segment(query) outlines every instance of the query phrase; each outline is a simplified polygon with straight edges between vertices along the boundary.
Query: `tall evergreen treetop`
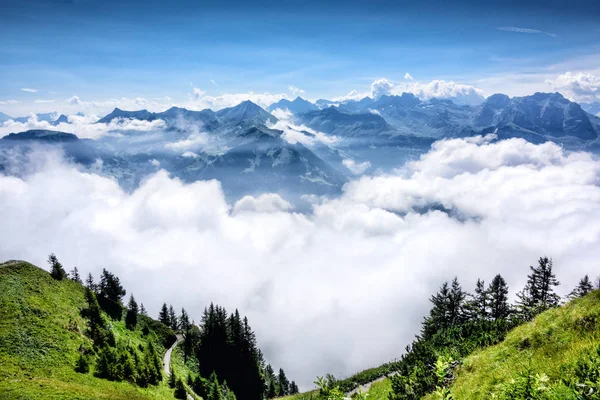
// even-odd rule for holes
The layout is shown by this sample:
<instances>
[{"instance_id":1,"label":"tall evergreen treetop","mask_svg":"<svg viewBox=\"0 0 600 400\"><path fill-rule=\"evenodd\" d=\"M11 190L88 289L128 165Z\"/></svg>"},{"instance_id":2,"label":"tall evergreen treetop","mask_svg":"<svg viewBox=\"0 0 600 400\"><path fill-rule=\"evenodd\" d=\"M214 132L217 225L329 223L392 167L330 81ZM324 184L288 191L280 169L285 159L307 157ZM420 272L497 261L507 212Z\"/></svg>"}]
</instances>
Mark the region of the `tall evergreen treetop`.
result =
<instances>
[{"instance_id":1,"label":"tall evergreen treetop","mask_svg":"<svg viewBox=\"0 0 600 400\"><path fill-rule=\"evenodd\" d=\"M170 305L168 310L169 316L169 322L168 326L170 326L174 331L178 330L179 324L177 316L174 309L172 305Z\"/></svg>"},{"instance_id":2,"label":"tall evergreen treetop","mask_svg":"<svg viewBox=\"0 0 600 400\"><path fill-rule=\"evenodd\" d=\"M166 302L165 304L164 302L159 313L159 317L158 318L160 322L167 326L170 326L170 321L168 309Z\"/></svg>"},{"instance_id":3,"label":"tall evergreen treetop","mask_svg":"<svg viewBox=\"0 0 600 400\"><path fill-rule=\"evenodd\" d=\"M126 291L120 283L119 278L105 269L103 269L100 282L99 288L99 292L101 296L106 298L116 303L120 303L122 299L126 294Z\"/></svg>"},{"instance_id":4,"label":"tall evergreen treetop","mask_svg":"<svg viewBox=\"0 0 600 400\"><path fill-rule=\"evenodd\" d=\"M528 276L526 285L522 291L517 294L519 299L518 304L521 314L526 319L531 319L539 313L544 311L549 308L558 306L561 298L554 292L554 288L560 284L553 272L553 261L547 257L540 257L537 267L530 266L531 273Z\"/></svg>"},{"instance_id":5,"label":"tall evergreen treetop","mask_svg":"<svg viewBox=\"0 0 600 400\"><path fill-rule=\"evenodd\" d=\"M593 284L592 283L587 274L579 281L579 282L576 288L570 293L568 297L571 298L575 298L582 297L594 290Z\"/></svg>"},{"instance_id":6,"label":"tall evergreen treetop","mask_svg":"<svg viewBox=\"0 0 600 400\"><path fill-rule=\"evenodd\" d=\"M82 281L77 267L75 266L71 272L70 273L70 279L80 284L84 283Z\"/></svg>"},{"instance_id":7,"label":"tall evergreen treetop","mask_svg":"<svg viewBox=\"0 0 600 400\"><path fill-rule=\"evenodd\" d=\"M489 292L485 287L485 283L482 279L478 279L476 285L475 290L473 295L469 295L470 299L467 303L466 307L469 314L470 319L481 320L487 320L489 315Z\"/></svg>"},{"instance_id":8,"label":"tall evergreen treetop","mask_svg":"<svg viewBox=\"0 0 600 400\"><path fill-rule=\"evenodd\" d=\"M137 325L137 317L139 312L138 309L138 305L136 301L135 300L133 295L131 295L128 304L125 323L126 321L126 327L131 330L135 329Z\"/></svg>"},{"instance_id":9,"label":"tall evergreen treetop","mask_svg":"<svg viewBox=\"0 0 600 400\"><path fill-rule=\"evenodd\" d=\"M86 287L90 290L94 292L96 291L96 285L95 285L93 276L90 271L90 273L88 273L88 277L86 279Z\"/></svg>"},{"instance_id":10,"label":"tall evergreen treetop","mask_svg":"<svg viewBox=\"0 0 600 400\"><path fill-rule=\"evenodd\" d=\"M490 316L492 320L506 319L510 314L510 306L508 302L508 296L509 290L505 280L499 273L493 279L489 286L488 290L489 294Z\"/></svg>"},{"instance_id":11,"label":"tall evergreen treetop","mask_svg":"<svg viewBox=\"0 0 600 400\"><path fill-rule=\"evenodd\" d=\"M62 265L58 260L55 254L51 253L48 258L48 262L51 266L51 271L50 273L52 277L56 280L63 280L67 278L67 275Z\"/></svg>"}]
</instances>

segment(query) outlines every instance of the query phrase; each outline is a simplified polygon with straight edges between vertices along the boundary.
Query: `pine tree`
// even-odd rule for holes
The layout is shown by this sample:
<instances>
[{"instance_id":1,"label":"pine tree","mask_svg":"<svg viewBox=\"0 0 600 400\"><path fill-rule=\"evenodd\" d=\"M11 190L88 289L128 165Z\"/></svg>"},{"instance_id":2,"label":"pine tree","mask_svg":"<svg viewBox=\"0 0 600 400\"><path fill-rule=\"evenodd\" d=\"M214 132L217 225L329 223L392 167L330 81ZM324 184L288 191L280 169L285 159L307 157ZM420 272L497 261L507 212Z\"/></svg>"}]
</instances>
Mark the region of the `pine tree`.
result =
<instances>
[{"instance_id":1,"label":"pine tree","mask_svg":"<svg viewBox=\"0 0 600 400\"><path fill-rule=\"evenodd\" d=\"M90 271L90 273L88 273L88 276L86 280L86 287L93 292L97 291L96 290L96 286L94 282L93 276Z\"/></svg>"},{"instance_id":2,"label":"pine tree","mask_svg":"<svg viewBox=\"0 0 600 400\"><path fill-rule=\"evenodd\" d=\"M294 380L290 384L290 395L293 395L299 393L299 389Z\"/></svg>"},{"instance_id":3,"label":"pine tree","mask_svg":"<svg viewBox=\"0 0 600 400\"><path fill-rule=\"evenodd\" d=\"M522 318L526 320L531 320L534 316L547 309L558 305L560 301L560 297L554 292L554 288L560 284L553 272L553 265L552 260L547 257L540 257L537 267L530 266L531 273L528 276L526 285L522 291L517 294L518 298L518 306Z\"/></svg>"},{"instance_id":4,"label":"pine tree","mask_svg":"<svg viewBox=\"0 0 600 400\"><path fill-rule=\"evenodd\" d=\"M495 320L506 319L510 314L510 307L508 303L508 287L503 277L499 274L494 277L494 278L488 288L489 296L490 316L492 320L497 321Z\"/></svg>"},{"instance_id":5,"label":"pine tree","mask_svg":"<svg viewBox=\"0 0 600 400\"><path fill-rule=\"evenodd\" d=\"M75 266L71 272L70 273L70 279L75 282L81 284L83 283L81 279L80 275L76 266Z\"/></svg>"},{"instance_id":6,"label":"pine tree","mask_svg":"<svg viewBox=\"0 0 600 400\"><path fill-rule=\"evenodd\" d=\"M139 314L147 317L148 316L147 312L143 303L140 304L140 309Z\"/></svg>"},{"instance_id":7,"label":"pine tree","mask_svg":"<svg viewBox=\"0 0 600 400\"><path fill-rule=\"evenodd\" d=\"M105 269L103 269L99 286L99 301L101 306L113 319L120 320L122 316L122 312L123 308L122 299L125 296L126 292L120 283L119 278Z\"/></svg>"},{"instance_id":8,"label":"pine tree","mask_svg":"<svg viewBox=\"0 0 600 400\"><path fill-rule=\"evenodd\" d=\"M422 333L423 337L428 338L434 335L438 330L446 328L449 324L448 314L447 312L449 301L450 291L448 282L444 282L437 293L430 298L430 301L433 305L430 311L429 316L424 319Z\"/></svg>"},{"instance_id":9,"label":"pine tree","mask_svg":"<svg viewBox=\"0 0 600 400\"><path fill-rule=\"evenodd\" d=\"M469 315L469 320L487 320L489 316L489 294L485 287L485 282L479 278L476 283L475 292L473 295L469 295L471 298L467 303L466 307Z\"/></svg>"},{"instance_id":10,"label":"pine tree","mask_svg":"<svg viewBox=\"0 0 600 400\"><path fill-rule=\"evenodd\" d=\"M290 393L290 385L288 380L283 369L281 368L280 367L278 377L278 381L280 386L280 390L279 392L281 396L289 395Z\"/></svg>"},{"instance_id":11,"label":"pine tree","mask_svg":"<svg viewBox=\"0 0 600 400\"><path fill-rule=\"evenodd\" d=\"M575 289L567 296L572 299L582 297L594 290L593 284L590 280L588 275L586 274L579 282L579 283Z\"/></svg>"},{"instance_id":12,"label":"pine tree","mask_svg":"<svg viewBox=\"0 0 600 400\"><path fill-rule=\"evenodd\" d=\"M170 321L168 309L166 303L163 303L163 305L159 314L159 316L158 318L160 322L167 326L170 326Z\"/></svg>"},{"instance_id":13,"label":"pine tree","mask_svg":"<svg viewBox=\"0 0 600 400\"><path fill-rule=\"evenodd\" d=\"M170 305L169 308L168 312L169 318L169 322L168 326L172 327L170 328L176 331L178 330L178 325L179 325L177 316L176 315L175 311L172 305Z\"/></svg>"},{"instance_id":14,"label":"pine tree","mask_svg":"<svg viewBox=\"0 0 600 400\"><path fill-rule=\"evenodd\" d=\"M135 300L133 295L131 295L128 304L126 316L125 320L126 324L126 327L131 330L135 330L136 326L137 326L138 308L137 302Z\"/></svg>"},{"instance_id":15,"label":"pine tree","mask_svg":"<svg viewBox=\"0 0 600 400\"><path fill-rule=\"evenodd\" d=\"M190 329L190 322L189 317L185 309L183 308L182 307L181 315L179 318L179 327L180 325L182 331L185 332Z\"/></svg>"},{"instance_id":16,"label":"pine tree","mask_svg":"<svg viewBox=\"0 0 600 400\"><path fill-rule=\"evenodd\" d=\"M56 280L63 280L67 278L67 275L62 265L58 260L56 256L52 253L53 254L50 254L48 258L48 262L51 266L51 276Z\"/></svg>"},{"instance_id":17,"label":"pine tree","mask_svg":"<svg viewBox=\"0 0 600 400\"><path fill-rule=\"evenodd\" d=\"M464 306L467 293L463 291L458 281L457 277L455 277L452 282L449 299L448 308L448 314L451 326L459 325L465 321L467 317Z\"/></svg>"}]
</instances>

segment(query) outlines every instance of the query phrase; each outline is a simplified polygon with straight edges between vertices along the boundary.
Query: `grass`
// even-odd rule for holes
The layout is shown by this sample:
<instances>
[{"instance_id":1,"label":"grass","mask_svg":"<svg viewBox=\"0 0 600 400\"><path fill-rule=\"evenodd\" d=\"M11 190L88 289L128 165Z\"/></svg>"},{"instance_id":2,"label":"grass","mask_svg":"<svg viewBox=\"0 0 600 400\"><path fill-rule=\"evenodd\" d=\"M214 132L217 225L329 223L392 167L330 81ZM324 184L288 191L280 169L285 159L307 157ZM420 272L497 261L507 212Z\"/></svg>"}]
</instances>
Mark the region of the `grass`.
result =
<instances>
[{"instance_id":1,"label":"grass","mask_svg":"<svg viewBox=\"0 0 600 400\"><path fill-rule=\"evenodd\" d=\"M466 399L479 399L502 398L503 391L525 374L529 376L544 376L549 387L548 398L570 398L561 380L582 356L593 353L600 345L600 291L597 290L583 298L575 300L561 307L547 311L537 317L531 322L520 326L511 331L502 343L474 353L465 359L457 374L457 378L451 387L451 392L455 400Z\"/></svg>"},{"instance_id":2,"label":"grass","mask_svg":"<svg viewBox=\"0 0 600 400\"><path fill-rule=\"evenodd\" d=\"M126 382L114 382L94 377L93 373L81 374L73 371L82 347L92 348L92 344L85 334L87 323L80 313L87 306L83 286L69 280L55 281L47 272L28 263L20 261L11 261L0 264L0 366L0 399L53 399L124 399L144 400L149 399L174 399L173 390L168 387L165 379L160 385L142 388ZM146 342L149 338L142 335L141 328L133 332L126 329L122 321L112 321L112 329L118 339L135 345ZM149 334L159 348L163 351L164 332Z\"/></svg>"},{"instance_id":3,"label":"grass","mask_svg":"<svg viewBox=\"0 0 600 400\"><path fill-rule=\"evenodd\" d=\"M388 400L388 396L392 388L391 381L388 377L383 380L375 383L371 386L367 392L368 395L367 400Z\"/></svg>"}]
</instances>

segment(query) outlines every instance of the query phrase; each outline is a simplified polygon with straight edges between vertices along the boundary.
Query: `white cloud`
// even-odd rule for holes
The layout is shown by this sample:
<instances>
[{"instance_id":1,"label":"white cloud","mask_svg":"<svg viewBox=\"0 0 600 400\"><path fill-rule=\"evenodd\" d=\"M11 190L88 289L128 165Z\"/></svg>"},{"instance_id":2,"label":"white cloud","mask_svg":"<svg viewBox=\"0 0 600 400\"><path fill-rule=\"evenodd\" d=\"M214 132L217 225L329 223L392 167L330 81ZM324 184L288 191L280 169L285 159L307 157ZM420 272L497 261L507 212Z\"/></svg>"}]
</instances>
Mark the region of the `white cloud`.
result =
<instances>
[{"instance_id":1,"label":"white cloud","mask_svg":"<svg viewBox=\"0 0 600 400\"><path fill-rule=\"evenodd\" d=\"M535 29L524 28L514 27L506 26L508 27L499 27L496 29L503 31L531 34L541 34L553 37L557 37L557 35L556 34L543 31Z\"/></svg>"},{"instance_id":2,"label":"white cloud","mask_svg":"<svg viewBox=\"0 0 600 400\"><path fill-rule=\"evenodd\" d=\"M212 85L217 86L218 86L218 85L215 80L210 79L212 80L209 81Z\"/></svg>"},{"instance_id":3,"label":"white cloud","mask_svg":"<svg viewBox=\"0 0 600 400\"><path fill-rule=\"evenodd\" d=\"M319 143L329 146L336 146L334 145L340 141L338 137L326 134L312 129L304 125L298 125L293 122L293 114L288 110L275 109L272 113L279 120L275 123L269 123L267 124L269 128L283 131L282 137L290 144L300 143L306 146L311 147Z\"/></svg>"},{"instance_id":4,"label":"white cloud","mask_svg":"<svg viewBox=\"0 0 600 400\"><path fill-rule=\"evenodd\" d=\"M34 103L39 104L50 103L54 103L55 101L56 100L51 100L37 99L39 100L35 100Z\"/></svg>"},{"instance_id":5,"label":"white cloud","mask_svg":"<svg viewBox=\"0 0 600 400\"><path fill-rule=\"evenodd\" d=\"M233 216L244 212L271 213L291 210L294 208L292 204L285 200L277 194L270 193L266 193L258 196L259 197L245 196L236 202L233 208Z\"/></svg>"},{"instance_id":6,"label":"white cloud","mask_svg":"<svg viewBox=\"0 0 600 400\"><path fill-rule=\"evenodd\" d=\"M196 132L191 134L185 139L175 142L165 144L165 148L177 151L182 151L189 150L198 149L202 147L208 143L208 135L203 132Z\"/></svg>"},{"instance_id":7,"label":"white cloud","mask_svg":"<svg viewBox=\"0 0 600 400\"><path fill-rule=\"evenodd\" d=\"M400 95L404 92L413 94L423 100L429 100L433 98L446 99L450 99L459 104L479 104L486 98L483 90L470 85L458 83L453 81L435 80L428 82L420 82L408 80L405 75L406 82L394 82L384 78L375 80L371 85L370 92L359 92L355 90L351 91L348 95L332 99L340 103L347 100L359 100L368 96L376 99L384 95Z\"/></svg>"},{"instance_id":8,"label":"white cloud","mask_svg":"<svg viewBox=\"0 0 600 400\"><path fill-rule=\"evenodd\" d=\"M404 76L404 79L407 80L413 81L414 79L410 73L406 72Z\"/></svg>"},{"instance_id":9,"label":"white cloud","mask_svg":"<svg viewBox=\"0 0 600 400\"><path fill-rule=\"evenodd\" d=\"M68 102L66 103L73 105L78 105L82 104L82 102L78 96L73 96L65 101Z\"/></svg>"},{"instance_id":10,"label":"white cloud","mask_svg":"<svg viewBox=\"0 0 600 400\"><path fill-rule=\"evenodd\" d=\"M153 166L158 167L160 166L160 161L156 160L157 159L153 159L149 161Z\"/></svg>"},{"instance_id":11,"label":"white cloud","mask_svg":"<svg viewBox=\"0 0 600 400\"><path fill-rule=\"evenodd\" d=\"M116 119L107 124L101 123L96 123L100 117L93 115L88 115L82 116L74 115L68 116L68 123L61 123L55 126L49 122L43 121L39 121L35 115L31 115L27 121L23 123L10 120L0 124L0 137L13 133L21 132L33 129L44 129L64 132L76 134L80 138L84 138L95 139L111 133L117 133L125 131L130 131L147 132L160 130L166 128L164 120L144 121L125 119Z\"/></svg>"},{"instance_id":12,"label":"white cloud","mask_svg":"<svg viewBox=\"0 0 600 400\"><path fill-rule=\"evenodd\" d=\"M185 105L187 108L199 110L209 108L213 110L219 110L225 108L234 106L246 100L249 100L264 108L284 98L288 98L287 94L271 94L267 92L263 93L256 93L252 92L244 93L226 93L216 96L212 96L197 88L193 88L193 91L190 95L190 102Z\"/></svg>"},{"instance_id":13,"label":"white cloud","mask_svg":"<svg viewBox=\"0 0 600 400\"><path fill-rule=\"evenodd\" d=\"M320 201L308 215L291 212L284 199L273 194L246 198L232 206L228 205L218 182L205 180L187 185L159 170L131 194L121 190L114 180L78 170L47 153L32 154L30 168L38 168L21 178L0 175L0 253L4 259L26 259L44 267L47 254L54 251L67 268L77 265L84 273L91 271L96 277L107 264L120 278L126 288L156 316L163 301L184 308L199 322L203 307L212 301L247 314L267 359L307 388L316 376L329 372L343 376L397 357L414 337L429 306L428 299L443 281L458 275L465 288L472 289L477 278L489 280L498 272L507 279L512 295L524 285L529 266L544 253L554 258L562 294L567 293L584 273L596 274L600 248L600 161L585 153L567 153L552 143L536 145L517 139L494 143L488 138L440 141L419 160L388 176L364 177L347 185L341 198ZM458 218L436 210L424 212L429 206L444 207Z\"/></svg>"},{"instance_id":14,"label":"white cloud","mask_svg":"<svg viewBox=\"0 0 600 400\"><path fill-rule=\"evenodd\" d=\"M288 88L288 89L292 94L295 97L299 95L304 94L305 92L304 90L296 87L292 85L291 84Z\"/></svg>"},{"instance_id":15,"label":"white cloud","mask_svg":"<svg viewBox=\"0 0 600 400\"><path fill-rule=\"evenodd\" d=\"M357 175L362 175L369 167L370 169L371 163L368 161L366 161L358 163L354 160L352 159L344 159L342 162L343 165L354 174Z\"/></svg>"},{"instance_id":16,"label":"white cloud","mask_svg":"<svg viewBox=\"0 0 600 400\"><path fill-rule=\"evenodd\" d=\"M577 102L589 103L597 101L600 101L600 78L590 73L578 73L566 72L566 73L559 75L554 79L545 80L554 90L558 91L566 97Z\"/></svg>"},{"instance_id":17,"label":"white cloud","mask_svg":"<svg viewBox=\"0 0 600 400\"><path fill-rule=\"evenodd\" d=\"M20 103L19 101L12 99L8 99L10 100L6 100L0 101L0 105L12 104L16 104Z\"/></svg>"},{"instance_id":18,"label":"white cloud","mask_svg":"<svg viewBox=\"0 0 600 400\"><path fill-rule=\"evenodd\" d=\"M21 88L21 91L32 93L35 93L39 91L37 89L27 88Z\"/></svg>"},{"instance_id":19,"label":"white cloud","mask_svg":"<svg viewBox=\"0 0 600 400\"><path fill-rule=\"evenodd\" d=\"M359 92L356 90L351 90L347 95L343 96L336 97L332 99L335 102L341 102L349 100L360 100L366 97L371 96L371 93L367 92Z\"/></svg>"}]
</instances>

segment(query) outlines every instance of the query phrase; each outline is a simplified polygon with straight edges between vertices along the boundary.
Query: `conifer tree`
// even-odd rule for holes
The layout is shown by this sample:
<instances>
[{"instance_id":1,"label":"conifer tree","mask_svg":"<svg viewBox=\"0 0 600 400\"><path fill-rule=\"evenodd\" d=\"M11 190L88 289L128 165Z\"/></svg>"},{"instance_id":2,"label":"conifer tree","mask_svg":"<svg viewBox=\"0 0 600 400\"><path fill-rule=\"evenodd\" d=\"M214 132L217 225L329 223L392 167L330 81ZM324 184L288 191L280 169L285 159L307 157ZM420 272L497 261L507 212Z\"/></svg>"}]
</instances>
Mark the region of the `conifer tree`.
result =
<instances>
[{"instance_id":1,"label":"conifer tree","mask_svg":"<svg viewBox=\"0 0 600 400\"><path fill-rule=\"evenodd\" d=\"M137 326L138 308L137 302L135 300L133 295L131 295L128 304L125 322L126 322L126 327L131 330L135 330L136 326Z\"/></svg>"},{"instance_id":2,"label":"conifer tree","mask_svg":"<svg viewBox=\"0 0 600 400\"><path fill-rule=\"evenodd\" d=\"M126 293L120 282L119 278L105 269L103 269L99 286L99 302L102 307L113 319L120 320L122 316L122 311L123 307L122 300Z\"/></svg>"},{"instance_id":3,"label":"conifer tree","mask_svg":"<svg viewBox=\"0 0 600 400\"><path fill-rule=\"evenodd\" d=\"M80 276L79 272L76 265L70 273L70 279L75 282L81 284L83 283Z\"/></svg>"},{"instance_id":4,"label":"conifer tree","mask_svg":"<svg viewBox=\"0 0 600 400\"><path fill-rule=\"evenodd\" d=\"M96 286L94 282L93 276L90 271L90 273L88 273L88 276L86 280L86 287L93 292L97 291L96 290Z\"/></svg>"},{"instance_id":5,"label":"conifer tree","mask_svg":"<svg viewBox=\"0 0 600 400\"><path fill-rule=\"evenodd\" d=\"M497 321L495 320L506 319L510 314L510 307L508 303L508 287L503 277L499 274L494 277L488 288L489 296L490 316L492 320Z\"/></svg>"},{"instance_id":6,"label":"conifer tree","mask_svg":"<svg viewBox=\"0 0 600 400\"><path fill-rule=\"evenodd\" d=\"M487 320L489 316L489 295L488 291L485 287L485 283L482 279L478 279L476 284L475 291L473 295L469 295L471 298L467 303L466 307L469 315L469 320Z\"/></svg>"},{"instance_id":7,"label":"conifer tree","mask_svg":"<svg viewBox=\"0 0 600 400\"><path fill-rule=\"evenodd\" d=\"M158 318L160 322L167 326L170 326L170 321L168 309L166 303L163 303L163 305L160 312L159 311L159 316Z\"/></svg>"},{"instance_id":8,"label":"conifer tree","mask_svg":"<svg viewBox=\"0 0 600 400\"><path fill-rule=\"evenodd\" d=\"M169 325L174 331L178 330L178 319L174 309L172 305L170 305L169 308Z\"/></svg>"},{"instance_id":9,"label":"conifer tree","mask_svg":"<svg viewBox=\"0 0 600 400\"><path fill-rule=\"evenodd\" d=\"M189 329L190 329L190 320L185 308L182 308L181 315L179 318L179 325L182 331L185 332Z\"/></svg>"},{"instance_id":10,"label":"conifer tree","mask_svg":"<svg viewBox=\"0 0 600 400\"><path fill-rule=\"evenodd\" d=\"M299 389L295 381L291 381L290 386L290 395L293 395L299 393Z\"/></svg>"},{"instance_id":11,"label":"conifer tree","mask_svg":"<svg viewBox=\"0 0 600 400\"><path fill-rule=\"evenodd\" d=\"M282 396L289 395L290 393L290 384L285 374L284 370L280 367L278 376L278 380L280 387L280 395Z\"/></svg>"},{"instance_id":12,"label":"conifer tree","mask_svg":"<svg viewBox=\"0 0 600 400\"><path fill-rule=\"evenodd\" d=\"M140 306L139 314L147 317L148 316L147 312L143 303L141 303Z\"/></svg>"},{"instance_id":13,"label":"conifer tree","mask_svg":"<svg viewBox=\"0 0 600 400\"><path fill-rule=\"evenodd\" d=\"M555 307L559 304L560 298L554 291L554 287L558 286L560 283L553 272L553 265L552 260L547 257L540 257L537 267L530 266L531 273L528 276L526 285L522 291L517 294L518 298L518 306L522 318L526 320L530 320L536 315L551 307Z\"/></svg>"},{"instance_id":14,"label":"conifer tree","mask_svg":"<svg viewBox=\"0 0 600 400\"><path fill-rule=\"evenodd\" d=\"M590 279L588 275L586 274L579 282L577 286L568 296L568 297L573 299L575 298L582 297L594 290L594 288Z\"/></svg>"},{"instance_id":15,"label":"conifer tree","mask_svg":"<svg viewBox=\"0 0 600 400\"><path fill-rule=\"evenodd\" d=\"M56 256L52 253L53 254L50 254L48 258L48 262L51 266L51 276L56 280L63 280L67 278L67 275L62 265L58 260Z\"/></svg>"}]
</instances>

